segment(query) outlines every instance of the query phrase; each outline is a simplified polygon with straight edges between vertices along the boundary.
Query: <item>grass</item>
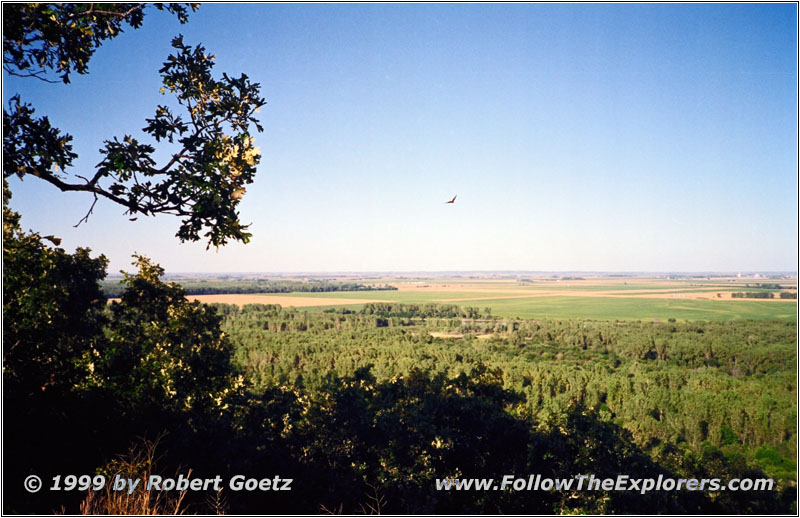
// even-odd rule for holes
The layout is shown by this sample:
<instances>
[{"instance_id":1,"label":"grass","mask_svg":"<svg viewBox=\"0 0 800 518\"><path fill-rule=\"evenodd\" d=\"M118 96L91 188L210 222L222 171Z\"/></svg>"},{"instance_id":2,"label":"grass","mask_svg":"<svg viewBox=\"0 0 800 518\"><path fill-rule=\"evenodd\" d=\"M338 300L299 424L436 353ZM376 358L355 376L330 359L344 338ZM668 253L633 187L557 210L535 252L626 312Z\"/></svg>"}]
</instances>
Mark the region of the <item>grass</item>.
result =
<instances>
[{"instance_id":1,"label":"grass","mask_svg":"<svg viewBox=\"0 0 800 518\"><path fill-rule=\"evenodd\" d=\"M332 293L292 293L284 296L305 296L317 298L328 298L371 299L411 304L433 303L446 299L480 297L498 297L494 299L451 302L447 303L483 308L489 307L494 315L503 317L611 320L644 320L659 319L666 322L670 317L681 320L775 320L796 322L796 301L724 300L627 298L621 297L559 296L528 298L502 298L514 295L505 293L479 292L421 291L338 292ZM520 290L520 295L524 294L525 290ZM351 307L357 309L362 305Z\"/></svg>"},{"instance_id":2,"label":"grass","mask_svg":"<svg viewBox=\"0 0 800 518\"><path fill-rule=\"evenodd\" d=\"M80 505L80 515L182 515L185 511L183 501L187 491L183 490L173 492L147 489L147 483L154 471L158 459L155 454L158 443L162 435L154 441L143 440L142 444L131 446L127 455L112 461L102 469L107 482L104 488L96 491L90 489ZM112 489L111 481L118 475L133 480L139 479L139 483L132 492ZM186 474L187 478L191 476L191 469Z\"/></svg>"},{"instance_id":3,"label":"grass","mask_svg":"<svg viewBox=\"0 0 800 518\"><path fill-rule=\"evenodd\" d=\"M490 307L494 315L507 317L608 320L644 320L659 319L665 321L671 318L682 320L771 320L796 321L796 304L765 301L670 300L664 299L589 297L543 297L541 298L480 301L482 306Z\"/></svg>"}]
</instances>

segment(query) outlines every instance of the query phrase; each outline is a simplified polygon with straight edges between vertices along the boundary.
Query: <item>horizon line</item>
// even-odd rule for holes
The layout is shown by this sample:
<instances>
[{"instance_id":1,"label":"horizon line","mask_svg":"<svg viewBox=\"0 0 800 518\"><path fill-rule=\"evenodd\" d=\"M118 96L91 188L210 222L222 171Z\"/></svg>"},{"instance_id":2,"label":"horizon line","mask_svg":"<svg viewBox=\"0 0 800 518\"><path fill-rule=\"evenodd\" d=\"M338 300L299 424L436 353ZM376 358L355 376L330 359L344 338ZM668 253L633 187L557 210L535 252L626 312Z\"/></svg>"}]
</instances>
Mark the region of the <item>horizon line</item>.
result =
<instances>
[{"instance_id":1,"label":"horizon line","mask_svg":"<svg viewBox=\"0 0 800 518\"><path fill-rule=\"evenodd\" d=\"M798 275L798 270L746 270L741 270L308 270L286 271L165 271L165 275L190 274L195 275L328 275L397 274L401 275L422 274L477 274L532 275L576 274L607 275L666 275L737 276L771 274L776 275ZM109 274L109 276L121 274Z\"/></svg>"}]
</instances>

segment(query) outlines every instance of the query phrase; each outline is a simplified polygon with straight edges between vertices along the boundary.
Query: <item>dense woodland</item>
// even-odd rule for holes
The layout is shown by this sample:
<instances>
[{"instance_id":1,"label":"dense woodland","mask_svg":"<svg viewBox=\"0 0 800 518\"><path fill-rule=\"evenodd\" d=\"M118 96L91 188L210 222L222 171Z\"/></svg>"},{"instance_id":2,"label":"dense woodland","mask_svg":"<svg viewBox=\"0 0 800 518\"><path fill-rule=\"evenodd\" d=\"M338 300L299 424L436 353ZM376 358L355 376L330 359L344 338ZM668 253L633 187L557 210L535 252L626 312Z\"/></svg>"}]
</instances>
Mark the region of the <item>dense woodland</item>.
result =
<instances>
[{"instance_id":1,"label":"dense woodland","mask_svg":"<svg viewBox=\"0 0 800 518\"><path fill-rule=\"evenodd\" d=\"M357 312L315 313L271 306L219 307L226 316L222 327L236 347L236 359L257 388L280 384L291 384L314 389L332 372L342 377L367 366L380 382L417 368L454 378L482 365L497 372L505 388L525 397L517 409L538 422L552 422L577 405L591 409L604 419L629 430L637 443L655 454L667 445L676 445L693 453L712 446L732 458L739 456L788 481L794 480L796 449L796 324L772 322L679 322L671 323L489 320L475 308L465 308L457 315L454 307L372 304Z\"/></svg>"}]
</instances>

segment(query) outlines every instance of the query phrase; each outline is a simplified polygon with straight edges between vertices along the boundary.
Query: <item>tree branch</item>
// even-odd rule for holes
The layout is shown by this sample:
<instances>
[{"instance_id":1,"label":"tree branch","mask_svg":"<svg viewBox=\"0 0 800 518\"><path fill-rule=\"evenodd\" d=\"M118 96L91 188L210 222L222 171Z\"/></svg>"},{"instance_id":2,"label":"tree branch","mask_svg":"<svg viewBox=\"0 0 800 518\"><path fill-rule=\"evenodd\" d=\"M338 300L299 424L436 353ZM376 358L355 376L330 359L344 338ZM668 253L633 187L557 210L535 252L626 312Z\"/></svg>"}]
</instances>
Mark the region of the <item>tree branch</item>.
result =
<instances>
[{"instance_id":1,"label":"tree branch","mask_svg":"<svg viewBox=\"0 0 800 518\"><path fill-rule=\"evenodd\" d=\"M56 81L40 76L46 72L43 70L37 71L24 74L13 71L9 67L4 65L3 69L10 75L23 78L35 78L40 80L52 84L56 84L60 81Z\"/></svg>"},{"instance_id":2,"label":"tree branch","mask_svg":"<svg viewBox=\"0 0 800 518\"><path fill-rule=\"evenodd\" d=\"M77 228L80 224L84 222L88 222L89 215L90 216L93 212L93 210L98 200L98 198L97 193L94 193L94 200L88 211L85 216L78 221L74 226L74 228Z\"/></svg>"},{"instance_id":3,"label":"tree branch","mask_svg":"<svg viewBox=\"0 0 800 518\"><path fill-rule=\"evenodd\" d=\"M126 18L134 12L138 10L142 10L145 6L141 4L133 7L124 13L102 10L95 10L93 2L89 9L85 11L74 12L67 16L67 19L72 19L79 16L84 16L93 14L109 16L113 16L121 18Z\"/></svg>"},{"instance_id":4,"label":"tree branch","mask_svg":"<svg viewBox=\"0 0 800 518\"><path fill-rule=\"evenodd\" d=\"M134 12L141 9L145 6L140 5L135 7L134 7L124 13L119 13L110 11L98 10L94 10L90 12L93 14L103 15L110 16L114 16L122 18L126 18Z\"/></svg>"},{"instance_id":5,"label":"tree branch","mask_svg":"<svg viewBox=\"0 0 800 518\"><path fill-rule=\"evenodd\" d=\"M119 204L128 208L128 212L141 212L141 208L136 205L136 204L122 198L93 185L87 184L81 185L68 183L63 181L51 174L42 174L38 171L27 171L31 174L54 185L64 192L71 191L77 191L90 192L107 198Z\"/></svg>"},{"instance_id":6,"label":"tree branch","mask_svg":"<svg viewBox=\"0 0 800 518\"><path fill-rule=\"evenodd\" d=\"M169 169L171 167L180 159L186 157L182 154L188 150L184 147L180 152L174 155L171 159L163 168L155 170L153 171L157 174L165 174Z\"/></svg>"}]
</instances>

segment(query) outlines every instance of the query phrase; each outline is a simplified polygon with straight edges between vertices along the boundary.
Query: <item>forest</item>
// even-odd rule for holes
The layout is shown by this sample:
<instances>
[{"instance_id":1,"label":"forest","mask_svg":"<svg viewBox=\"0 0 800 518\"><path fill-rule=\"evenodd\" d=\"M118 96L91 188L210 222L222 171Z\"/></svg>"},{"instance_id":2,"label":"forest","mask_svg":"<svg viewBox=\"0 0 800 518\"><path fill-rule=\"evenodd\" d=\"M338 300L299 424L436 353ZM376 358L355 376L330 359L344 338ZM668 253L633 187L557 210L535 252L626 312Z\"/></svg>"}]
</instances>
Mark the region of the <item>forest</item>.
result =
<instances>
[{"instance_id":1,"label":"forest","mask_svg":"<svg viewBox=\"0 0 800 518\"><path fill-rule=\"evenodd\" d=\"M517 409L539 423L550 423L578 405L629 431L637 444L654 455L670 445L695 454L706 448L716 449L729 458L740 458L788 484L794 484L796 449L795 323L761 321L655 323L492 319L475 308L465 308L457 315L452 307L372 304L357 312L314 313L271 306L217 306L225 317L221 326L235 346L237 361L256 388L287 384L314 390L331 374L346 376L359 369L369 368L379 382L418 369L454 378L484 367L496 372L504 388L524 397Z\"/></svg>"}]
</instances>

